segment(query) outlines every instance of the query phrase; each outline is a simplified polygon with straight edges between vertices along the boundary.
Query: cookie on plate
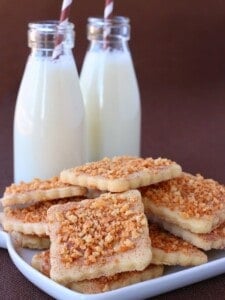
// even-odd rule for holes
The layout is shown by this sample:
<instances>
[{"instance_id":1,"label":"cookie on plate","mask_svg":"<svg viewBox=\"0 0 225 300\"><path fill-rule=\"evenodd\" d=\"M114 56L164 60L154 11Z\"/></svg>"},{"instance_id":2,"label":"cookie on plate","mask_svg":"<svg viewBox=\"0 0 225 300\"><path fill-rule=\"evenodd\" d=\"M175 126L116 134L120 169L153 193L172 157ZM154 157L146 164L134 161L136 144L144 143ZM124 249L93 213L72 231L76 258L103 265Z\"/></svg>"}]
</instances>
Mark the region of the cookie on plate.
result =
<instances>
[{"instance_id":1,"label":"cookie on plate","mask_svg":"<svg viewBox=\"0 0 225 300\"><path fill-rule=\"evenodd\" d=\"M117 192L122 192L144 186L170 179L181 175L181 167L176 163L170 160L163 158L156 158L158 159L148 158L145 159L131 156L119 156L111 159L109 158L105 158L100 161L88 163L84 165L62 171L59 178L64 182L104 191Z\"/></svg>"},{"instance_id":2,"label":"cookie on plate","mask_svg":"<svg viewBox=\"0 0 225 300\"><path fill-rule=\"evenodd\" d=\"M151 263L158 265L172 265L189 266L193 266L203 264L207 262L207 255L201 251L191 244L185 241L180 238L173 235L159 227L157 224L149 223L149 232L151 240L152 246L152 259Z\"/></svg>"},{"instance_id":3,"label":"cookie on plate","mask_svg":"<svg viewBox=\"0 0 225 300\"><path fill-rule=\"evenodd\" d=\"M21 204L28 204L36 202L48 201L51 200L85 195L87 193L87 189L83 187L71 185L67 183L63 183L63 182L59 180L59 177L54 177L47 180L35 179L30 182L26 183L25 182L21 182L17 184L14 183L7 187L6 188L2 199L1 200L3 207L16 205Z\"/></svg>"},{"instance_id":4,"label":"cookie on plate","mask_svg":"<svg viewBox=\"0 0 225 300\"><path fill-rule=\"evenodd\" d=\"M18 207L14 208L8 207L4 208L3 212L1 215L1 223L4 230L8 232L12 232L13 231L25 234L26 235L34 235L42 237L47 235L47 210L52 206L56 204L65 203L75 201L80 201L80 198L76 197L72 197L68 198L60 199L50 201L38 202L32 205L24 207Z\"/></svg>"},{"instance_id":5,"label":"cookie on plate","mask_svg":"<svg viewBox=\"0 0 225 300\"><path fill-rule=\"evenodd\" d=\"M225 247L225 223L223 223L209 233L201 234L194 233L188 230L182 228L174 224L166 222L161 219L154 216L153 215L150 219L154 222L156 222L166 230L174 235L179 237L193 245L197 247L206 251L213 249L224 249Z\"/></svg>"},{"instance_id":6,"label":"cookie on plate","mask_svg":"<svg viewBox=\"0 0 225 300\"><path fill-rule=\"evenodd\" d=\"M17 247L25 248L42 250L47 249L49 249L50 245L50 240L48 236L43 236L31 235L21 234L23 233L13 231L12 233L11 231L11 235L13 239L14 243Z\"/></svg>"},{"instance_id":7,"label":"cookie on plate","mask_svg":"<svg viewBox=\"0 0 225 300\"><path fill-rule=\"evenodd\" d=\"M182 228L190 231L194 233L209 233L225 221L225 187L212 179L205 179L200 175L193 176L184 172L182 176L154 185L140 189L142 194L145 211L147 216L155 215L164 221L174 224Z\"/></svg>"},{"instance_id":8,"label":"cookie on plate","mask_svg":"<svg viewBox=\"0 0 225 300\"><path fill-rule=\"evenodd\" d=\"M146 268L150 263L152 257L148 226L140 193L136 190L131 190L127 192L118 194L106 193L95 199L88 199L75 203L69 203L61 205L56 205L49 208L47 213L48 219L48 230L50 237L51 244L50 249L50 256L51 266L50 277L54 280L62 284L96 278L103 276L111 276L117 273L136 270L140 271Z\"/></svg>"}]
</instances>

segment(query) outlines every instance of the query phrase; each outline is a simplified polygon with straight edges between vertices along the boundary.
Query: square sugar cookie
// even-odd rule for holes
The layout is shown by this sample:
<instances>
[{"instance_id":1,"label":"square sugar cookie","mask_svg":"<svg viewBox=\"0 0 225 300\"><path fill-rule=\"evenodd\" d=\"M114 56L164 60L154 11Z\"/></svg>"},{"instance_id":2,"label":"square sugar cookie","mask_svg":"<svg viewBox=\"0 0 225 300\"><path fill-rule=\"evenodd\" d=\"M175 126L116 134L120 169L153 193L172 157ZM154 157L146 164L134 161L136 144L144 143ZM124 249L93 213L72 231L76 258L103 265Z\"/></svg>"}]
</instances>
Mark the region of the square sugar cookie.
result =
<instances>
[{"instance_id":1,"label":"square sugar cookie","mask_svg":"<svg viewBox=\"0 0 225 300\"><path fill-rule=\"evenodd\" d=\"M149 232L151 240L152 248L152 259L151 263L158 265L172 265L189 266L193 266L203 264L208 261L207 255L202 251L188 242L168 232L161 228L156 224L151 223L149 226Z\"/></svg>"},{"instance_id":2,"label":"square sugar cookie","mask_svg":"<svg viewBox=\"0 0 225 300\"><path fill-rule=\"evenodd\" d=\"M166 230L176 236L181 238L186 241L195 246L206 251L213 249L224 249L225 247L225 223L223 223L211 231L211 232L203 234L194 233L188 230L181 228L181 227L171 223L164 221L157 217L152 215L150 218L153 222L155 222L161 226Z\"/></svg>"},{"instance_id":3,"label":"square sugar cookie","mask_svg":"<svg viewBox=\"0 0 225 300\"><path fill-rule=\"evenodd\" d=\"M48 229L51 243L50 250L50 262L51 266L50 277L54 280L60 283L65 284L75 281L97 278L104 276L111 276L117 273L138 270L142 270L148 266L152 257L148 226L147 220L145 215L140 193L136 190L132 190L127 192L119 194L106 193L95 199L87 199L77 203L70 203L62 205L57 205L50 208L47 213L48 217Z\"/></svg>"},{"instance_id":4,"label":"square sugar cookie","mask_svg":"<svg viewBox=\"0 0 225 300\"><path fill-rule=\"evenodd\" d=\"M176 163L170 160L163 158L156 158L158 159L149 158L143 159L143 158L128 156L118 156L111 159L109 158L105 158L100 161L88 163L84 165L62 171L60 175L60 178L63 182L101 190L104 191L117 192L121 192L152 184L170 179L181 175L181 167Z\"/></svg>"},{"instance_id":5,"label":"square sugar cookie","mask_svg":"<svg viewBox=\"0 0 225 300\"><path fill-rule=\"evenodd\" d=\"M50 245L50 240L48 236L40 236L42 237L35 235L28 235L18 232L14 231L10 233L13 240L14 244L17 247L33 249L37 249L41 250L45 249L49 249Z\"/></svg>"},{"instance_id":6,"label":"square sugar cookie","mask_svg":"<svg viewBox=\"0 0 225 300\"><path fill-rule=\"evenodd\" d=\"M193 176L192 174L183 173L183 175L177 178L173 179L140 189L142 194L142 197L147 217L154 215L166 222L176 225L184 229L186 229L194 233L209 233L225 221L225 187L212 179L205 179L200 175Z\"/></svg>"},{"instance_id":7,"label":"square sugar cookie","mask_svg":"<svg viewBox=\"0 0 225 300\"><path fill-rule=\"evenodd\" d=\"M69 202L75 201L79 201L82 199L78 197L69 197L71 198L66 198L53 200L49 201L39 202L29 206L12 208L13 207L8 207L4 208L3 213L1 213L0 218L1 223L4 230L8 232L16 231L22 233L26 235L36 235L40 237L46 236L47 232L47 210L52 206L56 204L63 204Z\"/></svg>"},{"instance_id":8,"label":"square sugar cookie","mask_svg":"<svg viewBox=\"0 0 225 300\"><path fill-rule=\"evenodd\" d=\"M60 181L59 177L56 176L46 180L42 180L37 178L34 179L30 182L21 182L17 184L14 183L7 187L6 188L4 193L3 198L0 199L3 206L4 207L8 206L12 206L20 204L33 204L33 203L46 201L64 198L70 197L81 196L85 195L87 193L87 189L83 187L71 185Z\"/></svg>"}]
</instances>

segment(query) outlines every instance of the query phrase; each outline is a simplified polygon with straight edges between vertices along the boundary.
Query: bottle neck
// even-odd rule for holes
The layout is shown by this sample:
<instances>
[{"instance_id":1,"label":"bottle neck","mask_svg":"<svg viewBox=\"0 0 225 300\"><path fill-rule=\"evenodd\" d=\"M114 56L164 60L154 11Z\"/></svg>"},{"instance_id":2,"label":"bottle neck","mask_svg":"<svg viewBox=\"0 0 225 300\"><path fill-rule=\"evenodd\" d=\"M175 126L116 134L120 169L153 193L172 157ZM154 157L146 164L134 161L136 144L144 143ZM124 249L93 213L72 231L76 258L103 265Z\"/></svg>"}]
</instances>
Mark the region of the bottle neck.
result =
<instances>
[{"instance_id":1,"label":"bottle neck","mask_svg":"<svg viewBox=\"0 0 225 300\"><path fill-rule=\"evenodd\" d=\"M87 37L90 42L89 45L89 50L93 51L100 50L115 51L113 50L125 51L123 52L129 51L128 42L130 38L130 26L128 18L119 16L116 16L111 19L95 18L88 18L87 31Z\"/></svg>"},{"instance_id":2,"label":"bottle neck","mask_svg":"<svg viewBox=\"0 0 225 300\"><path fill-rule=\"evenodd\" d=\"M116 40L107 39L103 40L91 40L89 44L88 50L91 51L106 51L110 52L117 51L125 52L129 52L129 46L127 41L125 40Z\"/></svg>"},{"instance_id":3,"label":"bottle neck","mask_svg":"<svg viewBox=\"0 0 225 300\"><path fill-rule=\"evenodd\" d=\"M72 49L74 46L74 41L75 37L74 26L72 23L67 23L66 25L62 25L57 21L42 21L34 23L29 23L28 28L28 45L31 49L31 55L39 57L52 57L56 45L61 46L60 56L67 55L72 55Z\"/></svg>"},{"instance_id":4,"label":"bottle neck","mask_svg":"<svg viewBox=\"0 0 225 300\"><path fill-rule=\"evenodd\" d=\"M51 58L53 57L53 53L54 49L49 49L33 47L31 50L30 55L33 57L47 58ZM62 57L66 55L67 56L73 56L72 48L62 47L62 53L61 55Z\"/></svg>"}]
</instances>

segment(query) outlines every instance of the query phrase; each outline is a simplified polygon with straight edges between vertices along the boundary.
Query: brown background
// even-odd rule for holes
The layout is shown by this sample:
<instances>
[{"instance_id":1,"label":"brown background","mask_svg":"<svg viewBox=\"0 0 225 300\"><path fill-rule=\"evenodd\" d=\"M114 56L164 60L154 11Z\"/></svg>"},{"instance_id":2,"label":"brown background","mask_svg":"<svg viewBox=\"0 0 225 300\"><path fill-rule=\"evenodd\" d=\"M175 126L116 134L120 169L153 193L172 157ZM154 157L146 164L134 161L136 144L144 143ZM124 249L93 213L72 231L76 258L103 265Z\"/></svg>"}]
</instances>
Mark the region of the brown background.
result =
<instances>
[{"instance_id":1,"label":"brown background","mask_svg":"<svg viewBox=\"0 0 225 300\"><path fill-rule=\"evenodd\" d=\"M147 156L165 156L173 159L180 163L186 171L199 172L208 177L212 177L225 184L225 27L225 1L219 0L122 0L115 3L115 14L130 16L132 28L132 35L130 45L139 82L142 99L143 120L142 125L142 155ZM61 0L45 0L40 1L24 0L15 1L1 0L0 5L0 122L0 193L12 180L12 122L16 95L28 53L26 38L27 23L34 20L47 19L57 19L60 11ZM10 262L5 250L0 250L0 274L5 274L0 276L0 299L3 294L5 299L48 299L22 277ZM86 18L90 16L102 15L104 0L76 0L72 10L71 19L76 25L76 41L75 56L78 68L80 70L87 45L85 30ZM163 299L198 297L204 295L210 300L217 288L217 297L223 298L225 279L224 275L213 279L158 298ZM24 285L21 296L18 296L17 287ZM8 298L5 294L10 288L11 292Z\"/></svg>"}]
</instances>

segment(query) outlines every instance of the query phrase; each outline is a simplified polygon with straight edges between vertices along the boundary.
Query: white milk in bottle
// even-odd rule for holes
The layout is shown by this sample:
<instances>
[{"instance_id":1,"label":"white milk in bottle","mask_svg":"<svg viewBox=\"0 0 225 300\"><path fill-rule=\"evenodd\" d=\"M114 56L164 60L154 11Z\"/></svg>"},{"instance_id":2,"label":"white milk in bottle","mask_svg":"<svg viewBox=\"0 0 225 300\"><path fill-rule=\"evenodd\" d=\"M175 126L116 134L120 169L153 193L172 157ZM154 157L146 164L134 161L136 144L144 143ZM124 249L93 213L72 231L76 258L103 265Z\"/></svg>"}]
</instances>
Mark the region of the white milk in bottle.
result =
<instances>
[{"instance_id":1,"label":"white milk in bottle","mask_svg":"<svg viewBox=\"0 0 225 300\"><path fill-rule=\"evenodd\" d=\"M72 51L74 40L73 24L69 23L66 27L58 28L58 22L42 22L29 24L28 38L31 49L31 53L28 58L24 73L18 94L15 112L14 123L14 182L29 181L35 177L45 179L59 174L61 170L75 166L83 163L84 143L84 111L77 70ZM53 60L52 55L55 44L55 37L59 32L63 38L62 49L62 54L57 59Z\"/></svg>"},{"instance_id":2,"label":"white milk in bottle","mask_svg":"<svg viewBox=\"0 0 225 300\"><path fill-rule=\"evenodd\" d=\"M141 111L139 90L132 59L127 43L130 33L129 19L122 17L116 17L109 19L88 18L88 37L90 44L84 60L80 76L80 81L85 107L86 133L86 145L87 161L98 160L106 156L111 157L118 155L129 155L140 156L140 151ZM106 38L105 34L106 27L108 34Z\"/></svg>"}]
</instances>

